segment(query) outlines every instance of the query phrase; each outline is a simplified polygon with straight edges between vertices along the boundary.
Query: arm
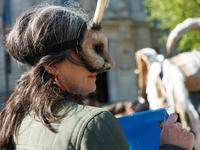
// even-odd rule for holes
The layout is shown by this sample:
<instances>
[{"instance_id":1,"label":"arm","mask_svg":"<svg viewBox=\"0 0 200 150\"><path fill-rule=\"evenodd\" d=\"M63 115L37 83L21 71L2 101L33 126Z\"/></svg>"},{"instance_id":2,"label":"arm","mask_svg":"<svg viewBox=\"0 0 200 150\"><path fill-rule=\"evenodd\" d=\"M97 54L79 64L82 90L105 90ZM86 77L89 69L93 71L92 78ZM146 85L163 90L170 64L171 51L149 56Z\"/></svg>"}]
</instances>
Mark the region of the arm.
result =
<instances>
[{"instance_id":1,"label":"arm","mask_svg":"<svg viewBox=\"0 0 200 150\"><path fill-rule=\"evenodd\" d=\"M118 121L113 115L108 112L101 112L101 113L97 115L90 119L87 125L84 130L81 142L81 149L84 150L109 150L129 150L129 146L127 142L122 128L121 127L120 123Z\"/></svg>"},{"instance_id":2,"label":"arm","mask_svg":"<svg viewBox=\"0 0 200 150\"><path fill-rule=\"evenodd\" d=\"M183 148L175 145L165 144L163 145L161 145L159 149L160 150L187 150Z\"/></svg>"},{"instance_id":3,"label":"arm","mask_svg":"<svg viewBox=\"0 0 200 150\"><path fill-rule=\"evenodd\" d=\"M185 129L183 129L181 124L177 122L176 123L178 116L175 114L171 114L167 120L164 124L162 131L160 136L161 144L162 145L159 150L166 150L170 148L167 148L168 144L170 144L172 148L172 150L182 150L186 149L187 150L192 150L194 143L194 135L190 132L189 132ZM179 148L177 147L182 147L183 149Z\"/></svg>"}]
</instances>

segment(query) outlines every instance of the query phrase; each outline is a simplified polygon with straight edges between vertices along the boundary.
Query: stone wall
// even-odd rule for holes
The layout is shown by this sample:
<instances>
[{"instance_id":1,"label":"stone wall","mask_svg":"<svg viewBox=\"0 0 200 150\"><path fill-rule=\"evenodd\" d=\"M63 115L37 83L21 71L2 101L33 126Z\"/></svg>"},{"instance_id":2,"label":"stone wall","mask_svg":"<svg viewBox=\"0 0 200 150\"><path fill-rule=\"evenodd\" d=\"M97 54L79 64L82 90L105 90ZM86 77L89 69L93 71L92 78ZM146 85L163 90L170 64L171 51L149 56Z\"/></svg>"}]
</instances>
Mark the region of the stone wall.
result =
<instances>
[{"instance_id":1,"label":"stone wall","mask_svg":"<svg viewBox=\"0 0 200 150\"><path fill-rule=\"evenodd\" d=\"M109 51L115 62L115 68L112 70L108 72L108 82L109 98L110 102L118 101L133 100L137 95L137 79L134 73L134 71L136 68L134 59L135 47L133 39L133 37L135 33L134 27L134 23L130 20L122 20L124 21L116 20L106 20L102 22L103 28L107 33L108 34L109 44Z\"/></svg>"}]
</instances>

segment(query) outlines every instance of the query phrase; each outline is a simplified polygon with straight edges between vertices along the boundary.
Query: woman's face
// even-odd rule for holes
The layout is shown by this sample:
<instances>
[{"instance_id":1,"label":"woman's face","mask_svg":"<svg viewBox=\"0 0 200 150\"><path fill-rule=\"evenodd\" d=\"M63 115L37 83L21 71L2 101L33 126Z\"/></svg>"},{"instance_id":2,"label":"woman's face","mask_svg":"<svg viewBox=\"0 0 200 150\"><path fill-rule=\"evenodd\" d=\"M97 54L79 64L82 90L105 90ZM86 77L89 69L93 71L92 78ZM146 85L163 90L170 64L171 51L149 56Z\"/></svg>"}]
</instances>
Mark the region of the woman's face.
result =
<instances>
[{"instance_id":1,"label":"woman's face","mask_svg":"<svg viewBox=\"0 0 200 150\"><path fill-rule=\"evenodd\" d=\"M55 73L67 91L73 94L82 94L95 91L96 87L96 82L95 84L97 72L93 73L89 72L85 67L76 65L72 63L67 59L62 62L56 65L55 69ZM77 51L73 51L72 50L71 55L75 61L81 62L81 61L76 52Z\"/></svg>"}]
</instances>

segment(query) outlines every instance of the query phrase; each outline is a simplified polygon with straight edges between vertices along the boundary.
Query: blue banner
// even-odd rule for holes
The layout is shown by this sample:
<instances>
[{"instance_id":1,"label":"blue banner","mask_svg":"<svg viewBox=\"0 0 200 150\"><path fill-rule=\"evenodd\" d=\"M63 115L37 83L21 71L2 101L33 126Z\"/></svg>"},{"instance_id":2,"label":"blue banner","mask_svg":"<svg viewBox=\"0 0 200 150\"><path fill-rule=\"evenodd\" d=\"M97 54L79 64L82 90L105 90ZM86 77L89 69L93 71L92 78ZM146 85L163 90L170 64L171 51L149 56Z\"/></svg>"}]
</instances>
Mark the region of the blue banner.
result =
<instances>
[{"instance_id":1,"label":"blue banner","mask_svg":"<svg viewBox=\"0 0 200 150\"><path fill-rule=\"evenodd\" d=\"M164 116L163 112L165 112L165 120L167 120L168 116L169 116L165 108L161 108L161 109L154 110L150 110L136 113L135 114L119 118L118 119L125 133L126 138L129 144L130 149L133 150L158 150L160 145L160 136L161 130L159 126L161 122L164 122Z\"/></svg>"}]
</instances>

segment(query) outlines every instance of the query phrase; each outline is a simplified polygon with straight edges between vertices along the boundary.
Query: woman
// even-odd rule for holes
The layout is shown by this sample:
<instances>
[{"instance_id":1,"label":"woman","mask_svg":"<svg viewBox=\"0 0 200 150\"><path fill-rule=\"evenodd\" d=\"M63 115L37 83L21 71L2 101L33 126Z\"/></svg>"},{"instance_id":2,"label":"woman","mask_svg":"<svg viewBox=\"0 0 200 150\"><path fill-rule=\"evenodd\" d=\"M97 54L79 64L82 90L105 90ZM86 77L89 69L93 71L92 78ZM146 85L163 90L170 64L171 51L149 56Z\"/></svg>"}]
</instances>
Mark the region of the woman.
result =
<instances>
[{"instance_id":1,"label":"woman","mask_svg":"<svg viewBox=\"0 0 200 150\"><path fill-rule=\"evenodd\" d=\"M20 77L13 93L7 101L5 107L0 115L0 149L26 149L30 150L35 149L66 149L71 150L80 149L99 150L97 149L110 150L124 150L129 149L124 133L117 119L111 114L99 108L92 107L81 105L81 100L78 94L93 92L96 88L95 82L97 73L106 70L105 68L91 71L90 63L87 63L82 55L77 55L85 49L80 43L84 44L84 42L76 42L84 38L88 28L89 27L85 26L88 21L88 17L82 9L77 8L63 7L47 5L42 5L33 8L23 13L17 20L13 28L7 37L7 47L10 54L19 62L23 64L28 64L32 66L29 70ZM187 149L191 149L194 141L194 136L181 128L181 125L176 123L177 116L173 113L169 118L164 125L161 135L161 143L163 144L160 149L183 149L180 146ZM101 50L99 56L104 56Z\"/></svg>"}]
</instances>

